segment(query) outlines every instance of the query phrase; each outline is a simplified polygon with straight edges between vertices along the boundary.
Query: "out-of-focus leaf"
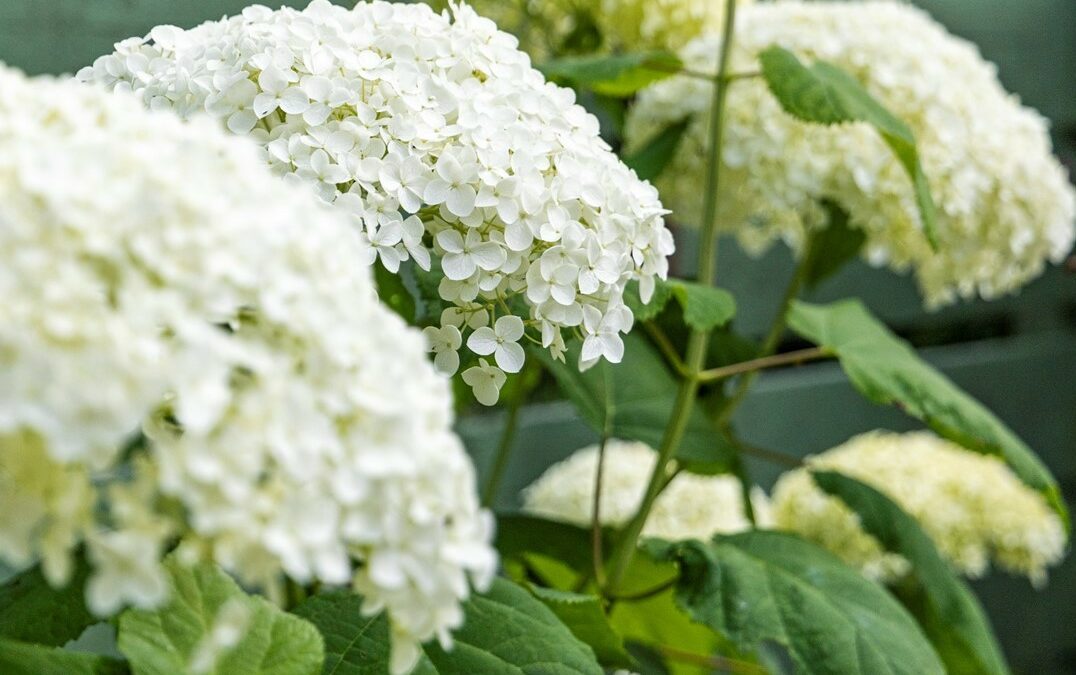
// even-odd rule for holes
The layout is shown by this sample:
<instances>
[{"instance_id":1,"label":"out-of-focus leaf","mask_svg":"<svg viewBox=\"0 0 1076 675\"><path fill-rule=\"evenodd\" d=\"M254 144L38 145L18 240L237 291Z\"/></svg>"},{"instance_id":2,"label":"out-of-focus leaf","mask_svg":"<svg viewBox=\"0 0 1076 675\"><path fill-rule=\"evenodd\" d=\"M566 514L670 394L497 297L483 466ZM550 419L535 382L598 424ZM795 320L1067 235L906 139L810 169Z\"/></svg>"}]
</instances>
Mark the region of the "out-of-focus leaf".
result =
<instances>
[{"instance_id":1,"label":"out-of-focus leaf","mask_svg":"<svg viewBox=\"0 0 1076 675\"><path fill-rule=\"evenodd\" d=\"M909 345L895 336L858 301L847 300L825 305L816 305L800 302L793 303L788 316L790 330L836 354L845 373L858 391L875 403L893 405L925 423L938 434L974 451L1002 457L1025 483L1042 493L1068 527L1069 516L1056 481L1027 445L985 407L920 358Z\"/></svg>"},{"instance_id":2,"label":"out-of-focus leaf","mask_svg":"<svg viewBox=\"0 0 1076 675\"><path fill-rule=\"evenodd\" d=\"M911 576L898 587L898 595L917 618L951 675L1006 675L1010 672L984 612L968 587L958 579L919 524L884 494L864 483L835 472L817 471L811 475L822 490L840 499L859 515L860 525L888 550L901 555L912 564Z\"/></svg>"},{"instance_id":3,"label":"out-of-focus leaf","mask_svg":"<svg viewBox=\"0 0 1076 675\"><path fill-rule=\"evenodd\" d=\"M548 78L590 89L599 94L614 97L629 97L652 83L676 74L684 67L677 55L664 51L651 51L631 54L566 57L549 61L538 67Z\"/></svg>"},{"instance_id":4,"label":"out-of-focus leaf","mask_svg":"<svg viewBox=\"0 0 1076 675\"><path fill-rule=\"evenodd\" d=\"M813 234L807 259L801 263L806 266L805 283L812 288L838 271L850 260L858 256L866 237L861 229L848 227L848 213L830 201L825 204L829 214L829 222L827 227Z\"/></svg>"},{"instance_id":5,"label":"out-of-focus leaf","mask_svg":"<svg viewBox=\"0 0 1076 675\"><path fill-rule=\"evenodd\" d=\"M623 159L626 165L635 170L640 179L652 181L656 179L672 161L690 123L686 120L668 127L655 136L645 145Z\"/></svg>"}]
</instances>

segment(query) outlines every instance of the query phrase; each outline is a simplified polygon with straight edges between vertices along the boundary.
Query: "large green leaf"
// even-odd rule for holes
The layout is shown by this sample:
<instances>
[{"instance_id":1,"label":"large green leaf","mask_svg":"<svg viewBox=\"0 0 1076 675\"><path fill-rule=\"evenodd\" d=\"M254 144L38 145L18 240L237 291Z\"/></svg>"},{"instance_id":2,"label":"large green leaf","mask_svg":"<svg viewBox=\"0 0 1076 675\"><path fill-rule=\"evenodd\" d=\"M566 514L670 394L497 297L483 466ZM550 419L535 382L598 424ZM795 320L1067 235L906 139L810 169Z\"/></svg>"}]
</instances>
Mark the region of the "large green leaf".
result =
<instances>
[{"instance_id":1,"label":"large green leaf","mask_svg":"<svg viewBox=\"0 0 1076 675\"><path fill-rule=\"evenodd\" d=\"M925 233L932 245L936 244L935 231L935 208L927 179L921 165L914 135L910 128L872 97L855 78L832 64L822 61L806 66L792 53L778 46L774 46L762 51L759 56L763 75L770 89L786 112L804 121L828 125L859 121L870 124L880 133L910 177Z\"/></svg>"},{"instance_id":2,"label":"large green leaf","mask_svg":"<svg viewBox=\"0 0 1076 675\"><path fill-rule=\"evenodd\" d=\"M867 580L827 552L795 536L777 532L757 531L718 537L710 544L696 541L651 544L653 553L678 561L682 573L676 594L679 602L694 619L732 640L742 650L759 650L769 641L785 646L799 673L814 675L892 674L925 675L946 671L911 615L881 587Z\"/></svg>"},{"instance_id":3,"label":"large green leaf","mask_svg":"<svg viewBox=\"0 0 1076 675\"><path fill-rule=\"evenodd\" d=\"M656 658L661 659L664 669L672 675L699 675L712 672L697 665L667 659L659 652L659 647L673 648L681 652L706 656L718 652L721 642L719 637L712 630L691 620L675 602L673 588L660 594L637 602L619 603L613 608L611 619L613 624L629 643L639 645L654 651Z\"/></svg>"},{"instance_id":4,"label":"large green leaf","mask_svg":"<svg viewBox=\"0 0 1076 675\"><path fill-rule=\"evenodd\" d=\"M364 601L361 596L345 590L338 590L310 597L291 611L316 626L324 639L325 655L323 673L339 675L384 675L389 672L390 652L390 630L388 621L383 613L372 616L364 616L362 610Z\"/></svg>"},{"instance_id":5,"label":"large green leaf","mask_svg":"<svg viewBox=\"0 0 1076 675\"><path fill-rule=\"evenodd\" d=\"M971 675L978 674L1003 675L1010 673L985 614L970 590L956 576L917 522L886 496L869 485L835 472L819 471L811 473L821 489L845 502L859 517L864 530L879 540L887 550L900 554L912 564L911 576L899 587L898 594L920 622L951 675Z\"/></svg>"},{"instance_id":6,"label":"large green leaf","mask_svg":"<svg viewBox=\"0 0 1076 675\"><path fill-rule=\"evenodd\" d=\"M794 303L789 314L789 328L799 335L835 353L850 381L865 396L878 404L892 404L925 423L937 433L973 451L1001 456L1025 483L1042 493L1068 526L1068 513L1055 480L1034 453L1002 422L980 403L959 388L950 380L918 357L912 348L894 335L858 301L848 300L826 305L813 305L801 302Z\"/></svg>"},{"instance_id":7,"label":"large green leaf","mask_svg":"<svg viewBox=\"0 0 1076 675\"><path fill-rule=\"evenodd\" d=\"M191 662L226 605L239 602L246 614L245 629L239 642L218 659L208 674L229 675L312 675L320 672L324 658L323 641L316 628L305 620L284 612L261 597L247 595L227 574L214 565L204 564L186 567L173 557L164 562L171 581L171 595L167 604L156 611L128 609L119 618L118 648L128 658L135 675L171 675L188 672Z\"/></svg>"},{"instance_id":8,"label":"large green leaf","mask_svg":"<svg viewBox=\"0 0 1076 675\"><path fill-rule=\"evenodd\" d=\"M539 68L548 78L587 88L599 94L614 97L629 97L649 85L679 72L684 65L676 55L666 51L653 51L632 54L567 57L545 62Z\"/></svg>"},{"instance_id":9,"label":"large green leaf","mask_svg":"<svg viewBox=\"0 0 1076 675\"><path fill-rule=\"evenodd\" d=\"M497 579L487 593L474 596L464 604L465 622L453 635L453 648L446 652L434 641L424 646L425 654L412 675L471 675L479 673L495 673L507 675L602 675L602 670L589 647L575 637L550 609L524 589L504 579ZM347 591L314 596L294 610L317 626L325 637L326 651L325 672L337 675L386 675L389 671L389 624L385 614L364 618L361 613L362 598Z\"/></svg>"},{"instance_id":10,"label":"large green leaf","mask_svg":"<svg viewBox=\"0 0 1076 675\"><path fill-rule=\"evenodd\" d=\"M125 663L119 660L95 654L67 651L54 647L0 638L0 673L7 675L123 675L129 672Z\"/></svg>"},{"instance_id":11,"label":"large green leaf","mask_svg":"<svg viewBox=\"0 0 1076 675\"><path fill-rule=\"evenodd\" d=\"M573 635L591 648L602 665L610 667L631 667L635 661L626 650L622 638L612 627L605 613L601 598L594 595L575 593L530 585L531 592L551 610L571 631Z\"/></svg>"},{"instance_id":12,"label":"large green leaf","mask_svg":"<svg viewBox=\"0 0 1076 675\"><path fill-rule=\"evenodd\" d=\"M585 372L578 372L579 343L569 346L566 364L552 359L546 350L533 350L535 354L555 377L562 391L576 406L582 418L600 432L607 430L610 437L642 441L655 448L660 446L666 424L672 413L678 387L677 381L667 369L661 357L645 339L635 333L624 336L625 354L621 364L611 364L603 360ZM696 406L676 455L690 471L702 473L720 473L728 471L735 451Z\"/></svg>"},{"instance_id":13,"label":"large green leaf","mask_svg":"<svg viewBox=\"0 0 1076 675\"><path fill-rule=\"evenodd\" d=\"M28 642L54 646L61 646L81 635L85 629L98 621L86 608L84 600L84 587L88 572L86 565L80 561L67 585L58 589L52 588L45 579L40 568L35 567L18 575L0 587L0 636Z\"/></svg>"},{"instance_id":14,"label":"large green leaf","mask_svg":"<svg viewBox=\"0 0 1076 675\"><path fill-rule=\"evenodd\" d=\"M672 161L690 123L686 120L670 126L663 130L643 146L624 159L625 164L634 170L640 179L654 181Z\"/></svg>"}]
</instances>

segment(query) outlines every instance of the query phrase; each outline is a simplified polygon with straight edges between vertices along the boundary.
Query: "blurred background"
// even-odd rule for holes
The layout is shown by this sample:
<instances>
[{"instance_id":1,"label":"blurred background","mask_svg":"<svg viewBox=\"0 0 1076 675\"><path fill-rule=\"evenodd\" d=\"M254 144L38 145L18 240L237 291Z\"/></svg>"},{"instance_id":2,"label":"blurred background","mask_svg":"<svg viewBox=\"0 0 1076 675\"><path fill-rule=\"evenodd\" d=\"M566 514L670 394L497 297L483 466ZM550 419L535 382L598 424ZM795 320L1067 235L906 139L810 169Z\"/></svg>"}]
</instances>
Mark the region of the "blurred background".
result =
<instances>
[{"instance_id":1,"label":"blurred background","mask_svg":"<svg viewBox=\"0 0 1076 675\"><path fill-rule=\"evenodd\" d=\"M924 312L912 280L855 263L808 296L814 301L859 296L894 329L924 351L924 356L994 411L1037 451L1059 480L1072 510L1076 508L1076 261L1051 270L1016 296L992 302L966 303L934 313ZM1051 119L1056 151L1072 172L1076 149L1076 0L917 0L954 33L976 42L986 57L997 63L1004 86ZM0 60L34 75L70 73L110 50L114 42L164 23L187 27L242 10L251 0L0 0ZM765 373L735 420L748 442L800 456L827 449L858 433L875 428L914 429L915 423L895 410L871 406L853 391L835 364L825 363ZM1033 591L1027 581L999 573L974 584L989 613L1013 667L1019 673L1076 673L1076 557L1070 556L1043 591ZM551 402L532 406L522 412L519 435L497 507L516 509L518 490L536 478L547 466L597 438L564 403ZM722 247L719 283L733 291L739 301L738 328L747 334L761 334L768 324L791 269L791 256L778 246L760 261L747 260L731 242ZM459 427L481 471L485 471L504 422L499 414L462 418ZM769 488L778 472L773 465L752 464L755 479ZM680 240L685 257L691 256L691 242ZM291 0L283 4L304 7L308 0Z\"/></svg>"}]
</instances>

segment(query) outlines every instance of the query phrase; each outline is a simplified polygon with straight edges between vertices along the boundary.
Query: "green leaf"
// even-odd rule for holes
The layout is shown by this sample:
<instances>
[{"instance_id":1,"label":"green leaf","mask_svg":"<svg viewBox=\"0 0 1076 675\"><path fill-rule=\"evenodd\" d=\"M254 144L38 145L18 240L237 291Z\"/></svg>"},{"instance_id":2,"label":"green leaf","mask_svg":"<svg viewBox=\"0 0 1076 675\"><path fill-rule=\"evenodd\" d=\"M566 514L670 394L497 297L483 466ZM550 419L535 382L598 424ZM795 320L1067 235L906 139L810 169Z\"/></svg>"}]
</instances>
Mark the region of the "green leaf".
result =
<instances>
[{"instance_id":1,"label":"green leaf","mask_svg":"<svg viewBox=\"0 0 1076 675\"><path fill-rule=\"evenodd\" d=\"M86 565L80 561L67 585L58 589L52 588L45 579L40 568L35 567L20 574L0 587L0 636L23 641L59 647L79 637L84 630L99 621L86 608L84 598L84 588L88 572Z\"/></svg>"},{"instance_id":2,"label":"green leaf","mask_svg":"<svg viewBox=\"0 0 1076 675\"><path fill-rule=\"evenodd\" d=\"M544 519L533 516L520 514L498 515L495 546L503 560L520 559L529 554L541 555L560 561L577 572L586 573L592 568L590 531L573 525Z\"/></svg>"},{"instance_id":3,"label":"green leaf","mask_svg":"<svg viewBox=\"0 0 1076 675\"><path fill-rule=\"evenodd\" d=\"M690 327L696 330L710 330L727 324L736 314L736 303L734 297L728 291L687 281L675 279L663 283L682 307L684 322Z\"/></svg>"},{"instance_id":4,"label":"green leaf","mask_svg":"<svg viewBox=\"0 0 1076 675\"><path fill-rule=\"evenodd\" d=\"M654 293L649 303L643 303L639 294L638 284L634 282L629 285L625 293L625 301L638 321L645 321L654 319L664 310L670 299L675 299L682 309L684 323L691 328L698 330L710 330L726 325L735 316L737 308L735 298L726 290L679 279L656 282Z\"/></svg>"},{"instance_id":5,"label":"green leaf","mask_svg":"<svg viewBox=\"0 0 1076 675\"><path fill-rule=\"evenodd\" d=\"M621 364L611 364L603 360L585 372L580 373L577 366L580 345L576 343L569 346L565 364L551 358L546 350L534 350L534 354L556 378L561 390L576 406L582 418L600 432L608 428L610 437L644 442L655 448L660 446L666 424L672 413L678 385L659 354L639 335L632 333L624 336L625 354ZM689 470L698 473L723 473L729 470L735 451L697 406L691 416L677 455Z\"/></svg>"},{"instance_id":6,"label":"green leaf","mask_svg":"<svg viewBox=\"0 0 1076 675\"><path fill-rule=\"evenodd\" d=\"M630 644L635 644L654 650L656 656L662 659L665 670L672 675L699 675L712 672L693 664L686 664L659 656L658 647L670 647L686 653L708 655L721 651L721 640L712 630L693 621L676 605L673 588L658 595L638 602L620 603L613 607L611 622Z\"/></svg>"},{"instance_id":7,"label":"green leaf","mask_svg":"<svg viewBox=\"0 0 1076 675\"><path fill-rule=\"evenodd\" d=\"M602 670L589 647L577 639L555 614L523 588L504 579L496 579L488 592L474 597L465 604L466 619L462 628L454 634L455 646L451 652L445 652L436 643L426 644L426 653L438 674L445 675L472 675L478 673L495 673L536 675L548 673L602 675Z\"/></svg>"},{"instance_id":8,"label":"green leaf","mask_svg":"<svg viewBox=\"0 0 1076 675\"><path fill-rule=\"evenodd\" d=\"M855 675L897 674L920 675L946 672L910 614L881 587L867 580L827 552L790 534L766 531L755 531L717 538L712 542L650 543L654 553L680 562L681 578L677 588L677 601L695 620L730 638L741 650L758 650L769 640L785 647L800 673Z\"/></svg>"},{"instance_id":9,"label":"green leaf","mask_svg":"<svg viewBox=\"0 0 1076 675\"><path fill-rule=\"evenodd\" d=\"M54 647L0 638L0 673L7 675L124 675L129 672L125 664L119 660L91 653L67 651Z\"/></svg>"},{"instance_id":10,"label":"green leaf","mask_svg":"<svg viewBox=\"0 0 1076 675\"><path fill-rule=\"evenodd\" d=\"M378 295L382 302L409 323L413 323L416 317L417 307L415 297L406 285L402 274L395 274L389 271L378 261L374 266L374 274Z\"/></svg>"},{"instance_id":11,"label":"green leaf","mask_svg":"<svg viewBox=\"0 0 1076 675\"><path fill-rule=\"evenodd\" d=\"M383 613L372 616L364 616L362 611L363 597L345 590L340 590L313 596L296 607L292 612L316 626L324 639L325 649L324 673L340 675L382 675L387 673L390 660L390 631L388 621Z\"/></svg>"},{"instance_id":12,"label":"green leaf","mask_svg":"<svg viewBox=\"0 0 1076 675\"><path fill-rule=\"evenodd\" d=\"M689 121L685 120L665 128L645 145L623 159L626 165L636 171L639 179L652 181L659 177L675 156L683 137L689 126Z\"/></svg>"},{"instance_id":13,"label":"green leaf","mask_svg":"<svg viewBox=\"0 0 1076 675\"><path fill-rule=\"evenodd\" d=\"M981 404L920 358L909 345L895 336L858 301L847 300L826 305L813 305L801 302L793 303L789 313L789 326L792 331L837 355L844 370L852 383L864 396L878 404L892 404L925 423L937 433L973 451L1002 457L1025 483L1042 493L1069 528L1069 515L1056 482L1036 455L1000 420Z\"/></svg>"},{"instance_id":14,"label":"green leaf","mask_svg":"<svg viewBox=\"0 0 1076 675\"><path fill-rule=\"evenodd\" d=\"M960 581L916 521L886 496L869 485L835 472L817 471L811 474L821 489L845 502L859 516L862 527L888 550L901 555L911 563L912 571L907 581L898 588L898 595L917 618L951 675L971 675L978 674L1005 675L1010 672L983 610L967 586Z\"/></svg>"},{"instance_id":15,"label":"green leaf","mask_svg":"<svg viewBox=\"0 0 1076 675\"><path fill-rule=\"evenodd\" d=\"M223 607L230 603L239 603L247 612L246 628L238 644L220 658L208 673L223 675L312 675L321 671L324 655L322 638L315 627L303 619L286 613L262 598L245 594L232 579L215 565L202 564L187 568L172 557L164 562L172 583L170 601L157 611L128 609L119 617L118 648L129 660L135 675L169 675L188 672L192 658L211 630Z\"/></svg>"},{"instance_id":16,"label":"green leaf","mask_svg":"<svg viewBox=\"0 0 1076 675\"><path fill-rule=\"evenodd\" d=\"M638 282L633 280L627 285L624 296L625 303L632 312L636 321L648 321L657 317L663 311L672 295L670 287L662 283L657 283L649 303L643 303L640 296Z\"/></svg>"},{"instance_id":17,"label":"green leaf","mask_svg":"<svg viewBox=\"0 0 1076 675\"><path fill-rule=\"evenodd\" d=\"M909 127L872 97L855 78L832 64L822 61L806 66L791 51L773 45L759 54L763 75L770 89L786 112L804 121L828 125L859 121L869 123L880 133L910 177L925 233L932 246L936 246L935 208L927 179L921 165L914 135Z\"/></svg>"},{"instance_id":18,"label":"green leaf","mask_svg":"<svg viewBox=\"0 0 1076 675\"><path fill-rule=\"evenodd\" d=\"M823 203L829 214L828 226L812 235L807 257L802 264L806 267L805 282L808 287L814 287L837 272L850 260L858 255L866 238L862 229L848 227L849 214L832 202L827 201Z\"/></svg>"},{"instance_id":19,"label":"green leaf","mask_svg":"<svg viewBox=\"0 0 1076 675\"><path fill-rule=\"evenodd\" d=\"M628 97L651 84L676 74L683 68L683 64L675 54L663 51L646 52L606 56L567 57L547 62L538 67L548 78L587 88L599 94L614 97Z\"/></svg>"},{"instance_id":20,"label":"green leaf","mask_svg":"<svg viewBox=\"0 0 1076 675\"><path fill-rule=\"evenodd\" d=\"M424 645L425 654L411 675L471 675L479 673L495 673L509 675L602 675L602 670L589 647L581 641L541 602L524 589L504 579L496 579L488 593L473 596L464 604L465 624L453 634L453 648L446 652L434 641ZM372 618L361 616L361 596L342 591L312 597L294 610L315 625L324 635L326 648L325 675L386 675L389 671L390 624L384 612Z\"/></svg>"},{"instance_id":21,"label":"green leaf","mask_svg":"<svg viewBox=\"0 0 1076 675\"><path fill-rule=\"evenodd\" d=\"M634 660L625 648L623 639L611 626L599 597L546 588L530 584L528 589L559 618L578 639L591 647L602 666L631 668L634 664Z\"/></svg>"}]
</instances>

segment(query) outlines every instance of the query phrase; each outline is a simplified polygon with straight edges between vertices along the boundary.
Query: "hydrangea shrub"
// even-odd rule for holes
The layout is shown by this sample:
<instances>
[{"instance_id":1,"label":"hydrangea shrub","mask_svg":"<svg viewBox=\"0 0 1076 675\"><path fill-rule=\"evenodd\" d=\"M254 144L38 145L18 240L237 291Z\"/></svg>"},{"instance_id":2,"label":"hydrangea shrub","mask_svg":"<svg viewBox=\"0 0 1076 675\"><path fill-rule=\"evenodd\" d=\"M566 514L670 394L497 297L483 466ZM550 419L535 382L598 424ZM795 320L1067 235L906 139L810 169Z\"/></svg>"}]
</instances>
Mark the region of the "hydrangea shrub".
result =
<instances>
[{"instance_id":1,"label":"hydrangea shrub","mask_svg":"<svg viewBox=\"0 0 1076 675\"><path fill-rule=\"evenodd\" d=\"M810 306L797 296L855 256L915 274L929 306L1014 291L1072 248L1076 198L1049 146L1044 121L1002 90L992 66L918 10L896 3L585 0L507 0L490 8L500 27L467 6L359 2L352 10L317 0L302 9L256 7L188 29L165 25L121 42L70 81L34 80L0 71L0 563L26 568L0 586L0 672L529 673L690 672L1010 673L986 613L962 577L982 577L991 566L1029 577L1037 588L1065 555L1071 523L1056 478L1007 424L929 364L854 299ZM795 447L755 447L757 416L737 414L761 371L832 358L866 399L902 411L938 434L871 432L805 461ZM765 334L742 336L715 243L724 229L754 251L782 238L801 255ZM504 415L462 405L465 439L502 426L496 448L467 447L484 471L480 501L473 463L454 432L452 388ZM676 259L666 217L699 226L694 277ZM63 647L101 617L115 628L116 649L100 655ZM535 435L569 406L591 430ZM762 491L759 461L785 468L770 498ZM782 352L788 332L814 345ZM800 425L829 425L786 410Z\"/></svg>"}]
</instances>

